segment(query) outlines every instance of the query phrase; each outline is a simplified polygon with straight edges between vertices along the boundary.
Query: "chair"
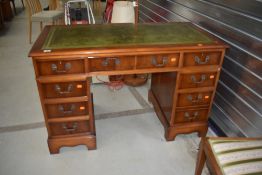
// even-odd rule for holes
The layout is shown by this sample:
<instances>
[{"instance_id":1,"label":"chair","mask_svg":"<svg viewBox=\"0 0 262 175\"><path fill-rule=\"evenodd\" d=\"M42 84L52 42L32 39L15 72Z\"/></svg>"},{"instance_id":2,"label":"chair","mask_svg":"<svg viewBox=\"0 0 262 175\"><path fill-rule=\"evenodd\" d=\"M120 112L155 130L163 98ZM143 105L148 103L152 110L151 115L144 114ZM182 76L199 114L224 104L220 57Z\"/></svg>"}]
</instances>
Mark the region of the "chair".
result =
<instances>
[{"instance_id":1,"label":"chair","mask_svg":"<svg viewBox=\"0 0 262 175\"><path fill-rule=\"evenodd\" d=\"M206 162L212 174L217 175L262 175L262 138L234 138L218 137L216 138L212 137L210 138L202 138L200 145L200 149L198 154L197 165L196 163L195 175L201 175L203 167Z\"/></svg>"},{"instance_id":2,"label":"chair","mask_svg":"<svg viewBox=\"0 0 262 175\"><path fill-rule=\"evenodd\" d=\"M43 22L52 22L53 26L57 20L62 19L63 15L63 12L61 11L55 10L47 11L43 11L40 3L39 0L26 0L26 4L28 15L29 23L29 41L31 44L32 36L32 22L40 22L40 27L41 31L43 27Z\"/></svg>"},{"instance_id":3,"label":"chair","mask_svg":"<svg viewBox=\"0 0 262 175\"><path fill-rule=\"evenodd\" d=\"M17 15L16 6L15 7L15 2L14 1L16 0L10 0L10 1L12 4L15 15ZM24 9L24 4L23 0L21 0L21 2Z\"/></svg>"},{"instance_id":4,"label":"chair","mask_svg":"<svg viewBox=\"0 0 262 175\"><path fill-rule=\"evenodd\" d=\"M111 23L135 23L135 8L133 1L115 1L113 5L112 14Z\"/></svg>"},{"instance_id":5,"label":"chair","mask_svg":"<svg viewBox=\"0 0 262 175\"><path fill-rule=\"evenodd\" d=\"M104 23L133 23L137 24L138 22L138 0L125 0L121 1L111 0L107 0L105 10L103 14L103 19Z\"/></svg>"},{"instance_id":6,"label":"chair","mask_svg":"<svg viewBox=\"0 0 262 175\"><path fill-rule=\"evenodd\" d=\"M102 5L101 0L93 0L93 9L97 11L100 16L102 12Z\"/></svg>"},{"instance_id":7,"label":"chair","mask_svg":"<svg viewBox=\"0 0 262 175\"><path fill-rule=\"evenodd\" d=\"M49 10L57 10L57 9L59 5L59 0L49 0L48 4Z\"/></svg>"}]
</instances>

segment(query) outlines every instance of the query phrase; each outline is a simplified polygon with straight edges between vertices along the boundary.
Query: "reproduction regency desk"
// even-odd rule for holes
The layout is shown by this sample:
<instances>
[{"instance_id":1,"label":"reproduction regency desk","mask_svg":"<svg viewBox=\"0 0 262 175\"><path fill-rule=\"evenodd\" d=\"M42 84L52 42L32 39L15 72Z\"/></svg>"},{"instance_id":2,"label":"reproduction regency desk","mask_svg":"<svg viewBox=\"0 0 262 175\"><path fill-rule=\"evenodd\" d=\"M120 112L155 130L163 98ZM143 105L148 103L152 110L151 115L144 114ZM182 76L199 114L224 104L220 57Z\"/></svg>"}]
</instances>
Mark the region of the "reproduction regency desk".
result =
<instances>
[{"instance_id":1,"label":"reproduction regency desk","mask_svg":"<svg viewBox=\"0 0 262 175\"><path fill-rule=\"evenodd\" d=\"M225 51L228 46L189 23L166 23L164 24L119 24L97 25L57 26L46 26L32 48L29 54L33 61L38 88L48 134L48 142L50 153L59 153L60 147L65 146L85 145L90 149L96 149L96 136L92 94L90 90L91 77L98 75L111 75L152 73L151 88L149 92L149 100L153 105L158 117L165 128L165 138L169 141L174 140L177 134L185 133L198 132L199 136L205 136L207 131L207 122L219 77Z\"/></svg>"}]
</instances>

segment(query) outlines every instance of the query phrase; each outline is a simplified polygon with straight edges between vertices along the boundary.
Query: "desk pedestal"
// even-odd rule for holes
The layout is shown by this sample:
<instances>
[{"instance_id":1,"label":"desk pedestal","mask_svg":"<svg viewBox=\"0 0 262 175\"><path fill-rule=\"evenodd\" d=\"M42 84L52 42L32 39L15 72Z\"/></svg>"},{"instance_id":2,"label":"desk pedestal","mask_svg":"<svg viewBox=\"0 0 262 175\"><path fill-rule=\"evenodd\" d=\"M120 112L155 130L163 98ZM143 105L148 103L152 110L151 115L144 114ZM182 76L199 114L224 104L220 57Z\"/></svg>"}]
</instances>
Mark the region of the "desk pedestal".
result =
<instances>
[{"instance_id":1,"label":"desk pedestal","mask_svg":"<svg viewBox=\"0 0 262 175\"><path fill-rule=\"evenodd\" d=\"M134 26L129 24L65 26L47 26L40 35L29 54L33 61L38 89L48 134L48 142L50 153L58 153L60 147L67 146L85 145L90 149L96 149L96 133L92 94L90 89L91 77L102 75L106 76L115 75L146 74L152 73L151 86L149 93L149 99L152 103L159 119L164 127L166 140L170 141L175 139L176 135L197 132L200 137L205 136L208 128L207 123L219 77L226 48L225 44L189 23L169 23L167 24L139 24Z\"/></svg>"}]
</instances>

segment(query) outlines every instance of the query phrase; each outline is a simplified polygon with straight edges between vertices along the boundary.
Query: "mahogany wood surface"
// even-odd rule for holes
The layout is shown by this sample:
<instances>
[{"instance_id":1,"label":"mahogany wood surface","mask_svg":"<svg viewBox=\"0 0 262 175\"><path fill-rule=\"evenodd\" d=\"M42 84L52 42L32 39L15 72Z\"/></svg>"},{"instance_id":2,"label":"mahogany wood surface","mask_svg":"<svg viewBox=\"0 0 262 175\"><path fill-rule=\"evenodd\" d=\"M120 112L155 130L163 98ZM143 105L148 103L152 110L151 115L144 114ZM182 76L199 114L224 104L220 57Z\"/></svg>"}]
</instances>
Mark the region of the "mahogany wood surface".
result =
<instances>
[{"instance_id":1,"label":"mahogany wood surface","mask_svg":"<svg viewBox=\"0 0 262 175\"><path fill-rule=\"evenodd\" d=\"M112 57L100 58L96 58L90 59L90 61L89 68L90 72L104 71L109 71L126 70L131 70L135 68L135 57L133 56L128 56L126 57Z\"/></svg>"},{"instance_id":2,"label":"mahogany wood surface","mask_svg":"<svg viewBox=\"0 0 262 175\"><path fill-rule=\"evenodd\" d=\"M47 37L51 43L53 41L49 34L52 30L53 26L47 26L43 31L30 51L29 55L33 60L40 98L48 132L48 142L50 153L58 153L61 146L73 146L81 144L85 144L90 149L96 149L96 136L92 94L90 90L91 77L98 75L123 75L146 73L152 73L152 77L151 88L149 92L149 101L151 101L158 116L165 129L165 134L166 140L174 140L177 134L184 134L193 132L197 132L202 137L206 135L207 129L207 122L219 76L224 55L227 46L218 39L187 23L181 25L190 26L205 35L211 43L201 43L169 44L144 44L134 43L130 45L121 44L119 47L111 46L105 47L102 40L102 47L87 46L86 48L79 47L71 48L67 45L65 49L42 49ZM106 31L108 27L94 25L90 25L90 28L84 25L87 29L100 28ZM141 37L128 33L122 37L127 39ZM119 24L119 32L122 27L133 26L131 25ZM157 24L157 27L169 25L173 24ZM150 29L145 25L134 26ZM105 36L112 37L110 33ZM73 27L68 30L74 30Z\"/></svg>"},{"instance_id":3,"label":"mahogany wood surface","mask_svg":"<svg viewBox=\"0 0 262 175\"><path fill-rule=\"evenodd\" d=\"M45 99L43 100L43 104L54 104L63 103L67 103L71 102L72 103L84 101L89 101L90 98L86 96L82 96L80 97L76 97L60 98L55 98Z\"/></svg>"},{"instance_id":4,"label":"mahogany wood surface","mask_svg":"<svg viewBox=\"0 0 262 175\"><path fill-rule=\"evenodd\" d=\"M44 83L42 84L44 93L45 94L45 98L59 98L72 97L85 96L86 92L86 86L85 82L69 82L63 83L57 82L59 83Z\"/></svg>"},{"instance_id":5,"label":"mahogany wood surface","mask_svg":"<svg viewBox=\"0 0 262 175\"><path fill-rule=\"evenodd\" d=\"M80 115L88 115L88 104L85 102L76 102L78 103L70 102L72 103L48 104L47 103L46 107L49 118L66 117L68 117Z\"/></svg>"},{"instance_id":6,"label":"mahogany wood surface","mask_svg":"<svg viewBox=\"0 0 262 175\"><path fill-rule=\"evenodd\" d=\"M188 122L203 121L207 121L207 116L208 118L207 114L208 110L207 108L201 109L202 108L198 109L191 109L190 108L180 111L177 110L175 115L176 115L175 119L175 123L184 123Z\"/></svg>"},{"instance_id":7,"label":"mahogany wood surface","mask_svg":"<svg viewBox=\"0 0 262 175\"><path fill-rule=\"evenodd\" d=\"M216 78L216 72L212 72L208 73L198 72L200 73L188 74L181 74L180 83L179 89L193 88L206 87L210 87L214 86ZM205 78L202 78L203 77ZM192 79L193 78L195 79Z\"/></svg>"},{"instance_id":8,"label":"mahogany wood surface","mask_svg":"<svg viewBox=\"0 0 262 175\"><path fill-rule=\"evenodd\" d=\"M40 75L42 76L47 75L57 75L70 74L83 73L85 72L84 67L84 60L58 60L56 61L38 61L37 63L39 74ZM66 65L70 65L70 69L66 70L65 69ZM56 67L55 71L52 70L52 67Z\"/></svg>"},{"instance_id":9,"label":"mahogany wood surface","mask_svg":"<svg viewBox=\"0 0 262 175\"><path fill-rule=\"evenodd\" d=\"M177 67L178 65L179 57L179 53L175 53L173 54L153 55L147 56L149 55L139 56L137 57L137 61L136 68L139 69L155 68L162 67ZM152 62L155 61L155 62L153 65Z\"/></svg>"},{"instance_id":10,"label":"mahogany wood surface","mask_svg":"<svg viewBox=\"0 0 262 175\"><path fill-rule=\"evenodd\" d=\"M68 75L63 75L55 76L57 75L43 76L39 76L35 79L38 79L36 80L42 83L50 83L63 82L80 81L86 81L87 78L85 74L72 74Z\"/></svg>"},{"instance_id":11,"label":"mahogany wood surface","mask_svg":"<svg viewBox=\"0 0 262 175\"><path fill-rule=\"evenodd\" d=\"M200 92L194 93L196 92L186 93L180 93L178 94L178 98L177 107L192 107L201 105L202 107L203 105L205 106L210 104L210 99L212 95L212 92L210 91L208 92Z\"/></svg>"},{"instance_id":12,"label":"mahogany wood surface","mask_svg":"<svg viewBox=\"0 0 262 175\"><path fill-rule=\"evenodd\" d=\"M184 57L184 61L183 66L194 66L211 65L218 65L220 64L221 56L221 52L191 52L189 53L185 53ZM199 58L199 63L198 63L194 60L196 59ZM208 58L208 62L207 60Z\"/></svg>"},{"instance_id":13,"label":"mahogany wood surface","mask_svg":"<svg viewBox=\"0 0 262 175\"><path fill-rule=\"evenodd\" d=\"M67 117L55 118L51 118L47 120L49 123L56 123L67 122L78 121L89 120L90 118L90 116L89 115L85 115L79 116L73 115L75 116Z\"/></svg>"},{"instance_id":14,"label":"mahogany wood surface","mask_svg":"<svg viewBox=\"0 0 262 175\"><path fill-rule=\"evenodd\" d=\"M48 125L50 125L50 129L52 136L67 135L79 133L88 132L90 131L89 125L86 123L89 121L73 121L69 122L53 123L52 122Z\"/></svg>"},{"instance_id":15,"label":"mahogany wood surface","mask_svg":"<svg viewBox=\"0 0 262 175\"><path fill-rule=\"evenodd\" d=\"M49 150L51 154L55 154L59 153L60 148L63 146L71 146L69 147L80 145L86 145L86 146L89 150L93 150L96 149L96 137L93 135L91 135L88 133L77 136L68 137L54 138L48 138L48 142Z\"/></svg>"},{"instance_id":16,"label":"mahogany wood surface","mask_svg":"<svg viewBox=\"0 0 262 175\"><path fill-rule=\"evenodd\" d=\"M185 134L194 132L198 132L199 137L204 137L206 134L208 128L207 121L198 122L194 122L180 123L172 124L172 126L169 122L171 121L167 119L167 118L163 112L157 99L153 93L152 90L149 90L149 92L148 96L149 100L153 105L156 113L160 121L164 127L165 131L165 137L167 141L173 141L178 134Z\"/></svg>"},{"instance_id":17,"label":"mahogany wood surface","mask_svg":"<svg viewBox=\"0 0 262 175\"><path fill-rule=\"evenodd\" d=\"M154 93L155 96L162 111L165 115L165 116L168 121L171 119L171 115L173 108L173 93L175 89L174 88L176 87L176 83L177 73L175 72L169 72L167 73L156 73L152 74L152 78L151 83L152 84L151 89Z\"/></svg>"}]
</instances>

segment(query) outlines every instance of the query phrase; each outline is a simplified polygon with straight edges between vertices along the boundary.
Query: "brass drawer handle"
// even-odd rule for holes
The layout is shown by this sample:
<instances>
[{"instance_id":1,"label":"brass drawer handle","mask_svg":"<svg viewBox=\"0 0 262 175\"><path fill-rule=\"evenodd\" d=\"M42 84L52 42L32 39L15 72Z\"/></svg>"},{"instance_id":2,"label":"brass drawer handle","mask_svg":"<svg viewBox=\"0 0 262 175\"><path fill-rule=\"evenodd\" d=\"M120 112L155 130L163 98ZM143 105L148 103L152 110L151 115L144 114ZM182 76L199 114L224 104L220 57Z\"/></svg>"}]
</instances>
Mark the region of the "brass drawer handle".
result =
<instances>
[{"instance_id":1,"label":"brass drawer handle","mask_svg":"<svg viewBox=\"0 0 262 175\"><path fill-rule=\"evenodd\" d=\"M191 102L192 103L198 103L202 101L203 99L203 98L202 94L197 94L199 95L195 98L197 99L193 99L192 95L188 95L187 98L187 100Z\"/></svg>"},{"instance_id":2,"label":"brass drawer handle","mask_svg":"<svg viewBox=\"0 0 262 175\"><path fill-rule=\"evenodd\" d=\"M68 127L65 123L62 124L62 128L66 130L66 131L70 133L71 132L73 132L77 130L78 124L76 121L75 123L73 123L72 127Z\"/></svg>"},{"instance_id":3,"label":"brass drawer handle","mask_svg":"<svg viewBox=\"0 0 262 175\"><path fill-rule=\"evenodd\" d=\"M52 65L51 63L51 69L53 72L60 73L64 73L68 72L71 68L72 67L71 63L65 63L64 66L64 70L58 70L58 66L57 65L53 63ZM59 63L60 64L62 64L61 60Z\"/></svg>"},{"instance_id":4,"label":"brass drawer handle","mask_svg":"<svg viewBox=\"0 0 262 175\"><path fill-rule=\"evenodd\" d=\"M121 62L119 58L106 58L101 62L102 66L108 66L109 65L109 61L112 60L114 60L115 64L116 65L120 65Z\"/></svg>"},{"instance_id":5,"label":"brass drawer handle","mask_svg":"<svg viewBox=\"0 0 262 175\"><path fill-rule=\"evenodd\" d=\"M191 79L194 84L199 84L203 83L206 79L206 75L201 75L201 77L199 81L197 81L195 75L193 75L192 74Z\"/></svg>"},{"instance_id":6,"label":"brass drawer handle","mask_svg":"<svg viewBox=\"0 0 262 175\"><path fill-rule=\"evenodd\" d=\"M55 86L55 91L60 94L68 94L72 92L73 90L73 84L69 84L66 91L61 91L61 87L57 84Z\"/></svg>"},{"instance_id":7,"label":"brass drawer handle","mask_svg":"<svg viewBox=\"0 0 262 175\"><path fill-rule=\"evenodd\" d=\"M74 104L71 105L69 110L65 110L63 105L59 105L58 107L59 111L65 114L70 114L74 112L75 108L76 108Z\"/></svg>"},{"instance_id":8,"label":"brass drawer handle","mask_svg":"<svg viewBox=\"0 0 262 175\"><path fill-rule=\"evenodd\" d=\"M162 59L162 63L160 64L157 63L157 61L156 57L152 57L151 61L152 65L154 65L156 67L163 67L167 64L168 60L168 57L163 57Z\"/></svg>"},{"instance_id":9,"label":"brass drawer handle","mask_svg":"<svg viewBox=\"0 0 262 175\"><path fill-rule=\"evenodd\" d=\"M205 57L205 61L201 61L201 59L197 56L194 57L195 63L200 65L207 64L209 62L210 58L208 55ZM202 55L201 57L203 57L203 52Z\"/></svg>"},{"instance_id":10,"label":"brass drawer handle","mask_svg":"<svg viewBox=\"0 0 262 175\"><path fill-rule=\"evenodd\" d=\"M192 114L194 115L190 115L189 112L185 112L184 115L185 118L189 120L193 120L197 118L199 115L199 113L197 111Z\"/></svg>"}]
</instances>

